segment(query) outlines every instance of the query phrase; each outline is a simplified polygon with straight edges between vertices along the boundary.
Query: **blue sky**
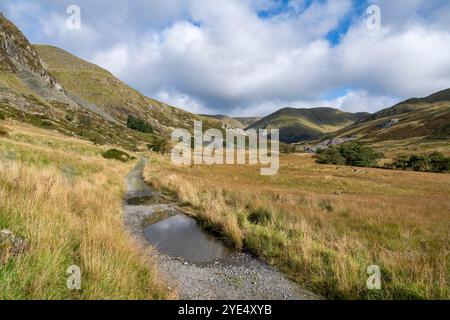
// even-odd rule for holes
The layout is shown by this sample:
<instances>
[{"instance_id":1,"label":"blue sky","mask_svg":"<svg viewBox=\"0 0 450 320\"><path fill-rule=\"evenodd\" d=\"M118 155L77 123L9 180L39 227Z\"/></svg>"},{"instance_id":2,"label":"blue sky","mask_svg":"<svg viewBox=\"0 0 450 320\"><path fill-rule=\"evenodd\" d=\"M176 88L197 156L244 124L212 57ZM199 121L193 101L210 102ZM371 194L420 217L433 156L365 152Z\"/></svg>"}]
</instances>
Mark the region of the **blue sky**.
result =
<instances>
[{"instance_id":1,"label":"blue sky","mask_svg":"<svg viewBox=\"0 0 450 320\"><path fill-rule=\"evenodd\" d=\"M136 0L132 1L80 0L1 0L0 10L21 28L33 43L56 45L109 70L121 79L149 96L196 113L217 113L248 116L268 114L282 107L306 107L329 106L349 111L376 111L409 97L427 95L450 86L450 1L442 0L219 0ZM69 30L66 26L67 6L77 4L81 10L81 30ZM375 3L381 10L381 29L375 30L367 28L367 8Z\"/></svg>"}]
</instances>

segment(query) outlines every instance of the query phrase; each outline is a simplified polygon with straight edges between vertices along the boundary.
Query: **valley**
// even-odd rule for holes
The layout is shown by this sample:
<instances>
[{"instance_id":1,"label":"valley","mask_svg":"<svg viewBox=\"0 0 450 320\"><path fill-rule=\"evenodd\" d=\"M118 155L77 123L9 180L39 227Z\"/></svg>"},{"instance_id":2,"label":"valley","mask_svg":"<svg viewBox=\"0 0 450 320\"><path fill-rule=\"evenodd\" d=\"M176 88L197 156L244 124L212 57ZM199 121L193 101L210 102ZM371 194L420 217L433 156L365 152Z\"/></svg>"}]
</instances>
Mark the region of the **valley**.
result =
<instances>
[{"instance_id":1,"label":"valley","mask_svg":"<svg viewBox=\"0 0 450 320\"><path fill-rule=\"evenodd\" d=\"M33 299L80 300L116 299L123 300L210 299L352 299L415 300L450 299L450 175L446 168L441 173L415 172L413 167L396 170L391 164L400 157L422 156L437 153L450 158L450 88L422 98L412 98L372 114L364 112L351 113L334 108L282 108L268 116L241 117L195 114L146 96L117 78L110 72L55 46L31 44L15 24L0 14L0 300ZM214 129L223 134L228 130L252 138L247 130L280 129L280 154L277 141L268 139L271 146L269 164L279 164L273 175L261 175L265 167L259 162L239 163L219 161L204 165L203 160L175 163L171 152L182 136L171 141L170 137L178 129L186 134L186 152L195 156L209 150L201 140L195 147L194 125L202 122L202 130ZM371 167L317 163L318 148L332 149L350 143L370 149L379 156ZM82 272L81 291L68 288L66 269L78 265ZM371 290L367 284L369 266L380 266L382 285L381 290ZM197 243L180 244L193 239L201 242L193 260L183 260ZM243 160L255 151L244 143ZM172 237L165 248L158 240L162 236ZM229 251L238 263L227 265ZM181 225L184 237L176 237ZM259 160L269 154L255 153Z\"/></svg>"},{"instance_id":2,"label":"valley","mask_svg":"<svg viewBox=\"0 0 450 320\"><path fill-rule=\"evenodd\" d=\"M279 175L269 177L259 175L259 166L173 166L168 158L153 157L153 165L146 169L146 181L156 189L171 197L196 216L204 228L218 234L234 248L249 250L283 271L293 280L305 286L316 293L332 299L448 299L450 204L450 176L446 174L403 172L379 169L318 165L310 155L281 155ZM382 291L369 291L366 286L366 269L372 265L379 265L382 271L383 287Z\"/></svg>"}]
</instances>

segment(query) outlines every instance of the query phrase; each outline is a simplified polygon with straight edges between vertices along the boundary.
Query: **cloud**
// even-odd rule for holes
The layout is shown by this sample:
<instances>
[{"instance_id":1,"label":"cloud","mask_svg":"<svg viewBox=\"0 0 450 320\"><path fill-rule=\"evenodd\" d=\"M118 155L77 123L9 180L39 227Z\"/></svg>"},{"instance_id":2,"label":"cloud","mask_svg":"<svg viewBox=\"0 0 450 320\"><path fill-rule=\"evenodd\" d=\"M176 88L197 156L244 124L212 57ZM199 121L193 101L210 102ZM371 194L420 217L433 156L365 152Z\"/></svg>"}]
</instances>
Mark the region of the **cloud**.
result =
<instances>
[{"instance_id":1,"label":"cloud","mask_svg":"<svg viewBox=\"0 0 450 320\"><path fill-rule=\"evenodd\" d=\"M111 71L120 78L148 95L193 112L223 113L237 115L264 115L286 106L308 107L333 106L349 111L376 111L404 98L426 95L450 86L450 43L449 2L441 0L364 1L348 0L319 1L293 0L288 2L271 0L185 0L151 1L137 0L132 2L99 0L94 2L85 0L77 1L82 10L83 30L75 32L65 29L66 8L72 1L43 0L38 3L30 0L5 0L0 6L13 21L17 23L33 41L58 45ZM366 28L364 9L371 2L376 2L382 9L382 31L371 31ZM339 42L331 43L327 37L335 31L342 35ZM341 96L331 99L322 98L335 91L342 91Z\"/></svg>"},{"instance_id":2,"label":"cloud","mask_svg":"<svg viewBox=\"0 0 450 320\"><path fill-rule=\"evenodd\" d=\"M168 104L176 106L184 106L192 112L196 114L214 114L215 111L207 108L200 102L185 94L179 92L171 91L159 91L155 96L156 99L166 102Z\"/></svg>"}]
</instances>

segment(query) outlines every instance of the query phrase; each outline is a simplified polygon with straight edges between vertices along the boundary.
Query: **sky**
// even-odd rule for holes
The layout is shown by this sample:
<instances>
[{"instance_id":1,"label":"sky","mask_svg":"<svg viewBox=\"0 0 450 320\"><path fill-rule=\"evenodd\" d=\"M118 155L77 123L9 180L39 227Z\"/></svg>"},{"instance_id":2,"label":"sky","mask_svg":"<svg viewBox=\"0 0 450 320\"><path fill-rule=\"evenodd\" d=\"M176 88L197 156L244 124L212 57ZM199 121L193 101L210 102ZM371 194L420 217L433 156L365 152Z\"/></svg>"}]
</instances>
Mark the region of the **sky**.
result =
<instances>
[{"instance_id":1,"label":"sky","mask_svg":"<svg viewBox=\"0 0 450 320\"><path fill-rule=\"evenodd\" d=\"M32 43L55 45L110 71L119 78L148 96L195 113L224 114L235 116L264 116L284 107L333 107L350 112L374 112L410 97L421 97L450 87L450 1L446 0L190 0L67 0L1 0L0 10L22 30ZM72 4L80 7L81 28L67 28L67 20L72 16L66 10ZM367 9L375 5L381 15Z\"/></svg>"}]
</instances>

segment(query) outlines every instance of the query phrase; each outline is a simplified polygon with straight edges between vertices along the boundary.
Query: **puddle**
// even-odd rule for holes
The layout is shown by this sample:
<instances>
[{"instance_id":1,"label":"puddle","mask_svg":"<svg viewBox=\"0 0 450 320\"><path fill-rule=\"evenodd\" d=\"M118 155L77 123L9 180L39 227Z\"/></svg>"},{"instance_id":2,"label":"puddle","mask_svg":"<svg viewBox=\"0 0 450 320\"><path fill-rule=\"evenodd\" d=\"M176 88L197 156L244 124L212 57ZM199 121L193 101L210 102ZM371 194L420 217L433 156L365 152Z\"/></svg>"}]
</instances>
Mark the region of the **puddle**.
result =
<instances>
[{"instance_id":1,"label":"puddle","mask_svg":"<svg viewBox=\"0 0 450 320\"><path fill-rule=\"evenodd\" d=\"M218 240L207 234L201 229L196 220L187 216L182 214L174 215L160 213L151 218L144 226L144 234L147 240L161 252L173 257L180 258L187 262L197 264L206 264L220 261L222 263L231 263L231 250Z\"/></svg>"},{"instance_id":2,"label":"puddle","mask_svg":"<svg viewBox=\"0 0 450 320\"><path fill-rule=\"evenodd\" d=\"M155 196L141 196L143 197L139 197L131 198L127 200L127 204L133 206L144 206L157 204L161 203L161 199Z\"/></svg>"}]
</instances>

